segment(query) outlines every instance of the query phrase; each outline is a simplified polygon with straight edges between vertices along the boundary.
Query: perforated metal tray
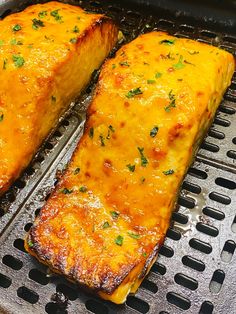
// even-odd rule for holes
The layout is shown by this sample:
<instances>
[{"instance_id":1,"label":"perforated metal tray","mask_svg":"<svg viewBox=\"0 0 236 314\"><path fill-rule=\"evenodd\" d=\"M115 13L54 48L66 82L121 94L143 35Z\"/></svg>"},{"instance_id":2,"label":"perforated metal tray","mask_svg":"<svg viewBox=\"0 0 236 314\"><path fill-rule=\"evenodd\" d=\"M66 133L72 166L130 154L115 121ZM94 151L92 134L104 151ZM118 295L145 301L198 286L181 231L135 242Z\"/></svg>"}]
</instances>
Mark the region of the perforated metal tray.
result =
<instances>
[{"instance_id":1,"label":"perforated metal tray","mask_svg":"<svg viewBox=\"0 0 236 314\"><path fill-rule=\"evenodd\" d=\"M0 201L0 313L48 313L52 314L73 313L94 313L98 314L115 313L145 313L176 314L184 312L193 314L236 313L236 256L235 252L236 244L236 119L236 74L218 111L213 125L184 181L178 203L178 211L173 214L173 225L169 228L165 243L161 249L158 259L136 295L128 297L126 304L119 306L101 300L84 292L61 277L49 273L47 269L24 251L23 239L55 183L57 171L65 167L82 133L85 111L91 97L92 84L61 120L58 126L44 144L29 167L21 177ZM164 30L177 36L192 38L219 46L235 54L236 48L236 37L220 32L216 32L209 27L203 29L200 23L189 24L181 17L170 15L160 9L152 16L137 7L132 11L121 5L109 2L87 1L67 1L74 4L78 4L90 11L105 12L119 22L127 42L141 33L155 29ZM0 1L0 14L6 15L13 11L21 9L33 1Z\"/></svg>"}]
</instances>

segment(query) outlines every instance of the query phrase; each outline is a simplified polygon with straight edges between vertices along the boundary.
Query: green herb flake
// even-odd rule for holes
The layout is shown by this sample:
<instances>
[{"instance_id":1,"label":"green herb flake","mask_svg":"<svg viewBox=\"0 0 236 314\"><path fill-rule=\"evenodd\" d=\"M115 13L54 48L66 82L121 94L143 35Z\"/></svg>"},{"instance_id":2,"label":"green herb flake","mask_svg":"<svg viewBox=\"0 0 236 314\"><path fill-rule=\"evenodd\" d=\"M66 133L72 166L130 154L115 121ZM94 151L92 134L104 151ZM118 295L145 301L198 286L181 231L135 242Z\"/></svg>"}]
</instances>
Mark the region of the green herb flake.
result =
<instances>
[{"instance_id":1,"label":"green herb flake","mask_svg":"<svg viewBox=\"0 0 236 314\"><path fill-rule=\"evenodd\" d=\"M127 164L126 166L129 170L130 172L134 172L135 170L135 165Z\"/></svg>"},{"instance_id":2,"label":"green herb flake","mask_svg":"<svg viewBox=\"0 0 236 314\"><path fill-rule=\"evenodd\" d=\"M2 122L4 118L4 114L2 113L0 113L0 122Z\"/></svg>"},{"instance_id":3,"label":"green herb flake","mask_svg":"<svg viewBox=\"0 0 236 314\"><path fill-rule=\"evenodd\" d=\"M178 70L184 68L185 66L183 63L183 57L184 56L180 55L178 63L174 64L173 67L174 69Z\"/></svg>"},{"instance_id":4,"label":"green herb flake","mask_svg":"<svg viewBox=\"0 0 236 314\"><path fill-rule=\"evenodd\" d=\"M42 11L38 13L38 17L41 18L43 18L47 16L47 11Z\"/></svg>"},{"instance_id":5,"label":"green herb flake","mask_svg":"<svg viewBox=\"0 0 236 314\"><path fill-rule=\"evenodd\" d=\"M142 256L146 258L147 257L147 253L145 251L144 253L143 251Z\"/></svg>"},{"instance_id":6,"label":"green herb flake","mask_svg":"<svg viewBox=\"0 0 236 314\"><path fill-rule=\"evenodd\" d=\"M157 82L155 80L149 79L147 81L148 84L155 84Z\"/></svg>"},{"instance_id":7,"label":"green herb flake","mask_svg":"<svg viewBox=\"0 0 236 314\"><path fill-rule=\"evenodd\" d=\"M70 43L75 44L77 42L77 38L71 38L70 41Z\"/></svg>"},{"instance_id":8,"label":"green herb flake","mask_svg":"<svg viewBox=\"0 0 236 314\"><path fill-rule=\"evenodd\" d=\"M119 217L119 213L115 211L110 211L110 213L113 219L117 219Z\"/></svg>"},{"instance_id":9,"label":"green herb flake","mask_svg":"<svg viewBox=\"0 0 236 314\"><path fill-rule=\"evenodd\" d=\"M176 106L175 100L176 102L175 96L172 92L172 90L171 90L168 95L170 100L170 101L169 105L165 107L165 111L168 112L170 112L171 108L175 108Z\"/></svg>"},{"instance_id":10,"label":"green herb flake","mask_svg":"<svg viewBox=\"0 0 236 314\"><path fill-rule=\"evenodd\" d=\"M59 10L60 9L56 10L55 10L50 13L50 15L54 17L55 20L61 23L62 21L62 16L60 16L58 12Z\"/></svg>"},{"instance_id":11,"label":"green herb flake","mask_svg":"<svg viewBox=\"0 0 236 314\"><path fill-rule=\"evenodd\" d=\"M19 24L17 24L13 26L12 29L14 32L20 31L22 28Z\"/></svg>"},{"instance_id":12,"label":"green herb flake","mask_svg":"<svg viewBox=\"0 0 236 314\"><path fill-rule=\"evenodd\" d=\"M128 234L131 238L136 239L140 239L140 235L138 234L136 234L132 232L128 232Z\"/></svg>"},{"instance_id":13,"label":"green herb flake","mask_svg":"<svg viewBox=\"0 0 236 314\"><path fill-rule=\"evenodd\" d=\"M66 194L71 194L73 191L73 189L63 188L62 190L61 188L61 193Z\"/></svg>"},{"instance_id":14,"label":"green herb flake","mask_svg":"<svg viewBox=\"0 0 236 314\"><path fill-rule=\"evenodd\" d=\"M191 55L199 54L199 51L189 51L187 52Z\"/></svg>"},{"instance_id":15,"label":"green herb flake","mask_svg":"<svg viewBox=\"0 0 236 314\"><path fill-rule=\"evenodd\" d=\"M2 40L0 40L0 45L1 47L4 43L4 41Z\"/></svg>"},{"instance_id":16,"label":"green herb flake","mask_svg":"<svg viewBox=\"0 0 236 314\"><path fill-rule=\"evenodd\" d=\"M115 69L116 68L116 64L112 64L112 69Z\"/></svg>"},{"instance_id":17,"label":"green herb flake","mask_svg":"<svg viewBox=\"0 0 236 314\"><path fill-rule=\"evenodd\" d=\"M92 139L94 135L94 129L92 126L89 130L89 137Z\"/></svg>"},{"instance_id":18,"label":"green herb flake","mask_svg":"<svg viewBox=\"0 0 236 314\"><path fill-rule=\"evenodd\" d=\"M78 26L74 26L73 30L72 31L72 32L77 33L79 33L79 29Z\"/></svg>"},{"instance_id":19,"label":"green herb flake","mask_svg":"<svg viewBox=\"0 0 236 314\"><path fill-rule=\"evenodd\" d=\"M118 238L115 239L115 244L119 245L117 246L122 246L123 244L123 240L124 240L123 236L120 235L116 237Z\"/></svg>"},{"instance_id":20,"label":"green herb flake","mask_svg":"<svg viewBox=\"0 0 236 314\"><path fill-rule=\"evenodd\" d=\"M15 40L17 39L12 39L10 42L11 45L22 45L24 44L20 41Z\"/></svg>"},{"instance_id":21,"label":"green herb flake","mask_svg":"<svg viewBox=\"0 0 236 314\"><path fill-rule=\"evenodd\" d=\"M40 27L44 27L45 26L43 21L42 21L38 19L35 18L31 21L33 22L32 27L34 30L38 30Z\"/></svg>"},{"instance_id":22,"label":"green herb flake","mask_svg":"<svg viewBox=\"0 0 236 314\"><path fill-rule=\"evenodd\" d=\"M24 58L19 55L13 55L12 58L13 61L15 66L18 67L18 68L23 66L25 62Z\"/></svg>"},{"instance_id":23,"label":"green herb flake","mask_svg":"<svg viewBox=\"0 0 236 314\"><path fill-rule=\"evenodd\" d=\"M109 222L107 221L105 222L104 223L102 227L104 229L111 227L110 226Z\"/></svg>"},{"instance_id":24,"label":"green herb flake","mask_svg":"<svg viewBox=\"0 0 236 314\"><path fill-rule=\"evenodd\" d=\"M6 59L4 59L3 62L3 70L6 70L6 68L8 60Z\"/></svg>"},{"instance_id":25,"label":"green herb flake","mask_svg":"<svg viewBox=\"0 0 236 314\"><path fill-rule=\"evenodd\" d=\"M143 93L139 87L137 88L131 89L126 95L127 98L131 98L137 95L143 94Z\"/></svg>"},{"instance_id":26,"label":"green herb flake","mask_svg":"<svg viewBox=\"0 0 236 314\"><path fill-rule=\"evenodd\" d=\"M109 139L110 139L110 135L111 131L113 134L115 131L115 130L112 125L109 125L108 129L108 133L106 138Z\"/></svg>"},{"instance_id":27,"label":"green herb flake","mask_svg":"<svg viewBox=\"0 0 236 314\"><path fill-rule=\"evenodd\" d=\"M81 186L79 189L79 191L83 193L87 192L87 187L85 186Z\"/></svg>"},{"instance_id":28,"label":"green herb flake","mask_svg":"<svg viewBox=\"0 0 236 314\"><path fill-rule=\"evenodd\" d=\"M171 175L175 172L174 171L173 169L170 169L162 172L164 173L162 174L167 175Z\"/></svg>"},{"instance_id":29,"label":"green herb flake","mask_svg":"<svg viewBox=\"0 0 236 314\"><path fill-rule=\"evenodd\" d=\"M142 147L143 148L138 147L138 150L140 154L141 161L141 165L142 167L146 167L148 163L148 161L146 157L144 155L144 148Z\"/></svg>"},{"instance_id":30,"label":"green herb flake","mask_svg":"<svg viewBox=\"0 0 236 314\"><path fill-rule=\"evenodd\" d=\"M160 78L162 75L162 73L158 72L155 74L155 78Z\"/></svg>"},{"instance_id":31,"label":"green herb flake","mask_svg":"<svg viewBox=\"0 0 236 314\"><path fill-rule=\"evenodd\" d=\"M54 102L56 102L56 97L52 95L51 97L51 101Z\"/></svg>"},{"instance_id":32,"label":"green herb flake","mask_svg":"<svg viewBox=\"0 0 236 314\"><path fill-rule=\"evenodd\" d=\"M80 168L79 167L74 170L74 175L76 175L80 173Z\"/></svg>"},{"instance_id":33,"label":"green herb flake","mask_svg":"<svg viewBox=\"0 0 236 314\"><path fill-rule=\"evenodd\" d=\"M151 129L150 134L151 135L149 136L154 137L157 135L159 128L156 126L155 126Z\"/></svg>"},{"instance_id":34,"label":"green herb flake","mask_svg":"<svg viewBox=\"0 0 236 314\"><path fill-rule=\"evenodd\" d=\"M175 42L174 38L173 40L169 39L171 40L166 39L164 40L162 40L158 43L168 45L170 46L174 44Z\"/></svg>"},{"instance_id":35,"label":"green herb flake","mask_svg":"<svg viewBox=\"0 0 236 314\"><path fill-rule=\"evenodd\" d=\"M121 66L128 67L130 66L128 62L126 61L121 62L119 63Z\"/></svg>"},{"instance_id":36,"label":"green herb flake","mask_svg":"<svg viewBox=\"0 0 236 314\"><path fill-rule=\"evenodd\" d=\"M101 146L105 146L104 137L102 134L99 135Z\"/></svg>"},{"instance_id":37,"label":"green herb flake","mask_svg":"<svg viewBox=\"0 0 236 314\"><path fill-rule=\"evenodd\" d=\"M35 245L33 243L30 239L28 242L28 246L31 248Z\"/></svg>"},{"instance_id":38,"label":"green herb flake","mask_svg":"<svg viewBox=\"0 0 236 314\"><path fill-rule=\"evenodd\" d=\"M142 176L140 179L141 183L143 184L145 181L146 180L145 177Z\"/></svg>"},{"instance_id":39,"label":"green herb flake","mask_svg":"<svg viewBox=\"0 0 236 314\"><path fill-rule=\"evenodd\" d=\"M77 16L77 19L80 20L82 18L79 16Z\"/></svg>"}]
</instances>

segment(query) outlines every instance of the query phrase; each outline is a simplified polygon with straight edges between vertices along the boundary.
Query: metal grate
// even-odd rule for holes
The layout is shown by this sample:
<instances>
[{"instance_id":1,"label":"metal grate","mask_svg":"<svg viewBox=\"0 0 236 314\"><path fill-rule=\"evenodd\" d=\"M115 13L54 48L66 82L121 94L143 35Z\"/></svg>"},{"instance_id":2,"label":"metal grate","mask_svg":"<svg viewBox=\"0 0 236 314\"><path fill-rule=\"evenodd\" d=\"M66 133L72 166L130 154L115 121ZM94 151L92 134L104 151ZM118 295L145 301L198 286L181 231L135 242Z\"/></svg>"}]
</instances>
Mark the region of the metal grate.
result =
<instances>
[{"instance_id":1,"label":"metal grate","mask_svg":"<svg viewBox=\"0 0 236 314\"><path fill-rule=\"evenodd\" d=\"M0 289L1 293L0 312L7 313L47 313L51 314L76 313L94 313L98 314L115 313L144 313L177 314L182 312L196 314L227 313L236 313L236 305L234 291L234 282L236 267L236 207L236 185L235 181L236 167L236 74L218 111L213 125L210 129L194 163L184 181L178 201L179 212L173 213L173 226L169 228L165 243L161 249L158 259L136 295L128 297L126 304L119 306L103 301L84 292L63 278L49 272L46 266L40 264L24 251L23 238L43 205L56 181L57 171L61 171L68 161L82 133L85 109L91 97L92 84L78 101L68 112L42 147L31 164L22 176L0 201ZM199 26L187 24L182 18L171 19L161 11L154 16L141 12L126 9L117 4L113 5L96 1L89 1L69 1L92 11L105 12L119 22L127 42L140 34L154 29L163 30L180 37L188 37L216 45L235 53L236 49L236 37L211 30L203 29ZM12 0L12 5L7 7L4 16L16 8ZM30 1L22 1L20 9Z\"/></svg>"}]
</instances>

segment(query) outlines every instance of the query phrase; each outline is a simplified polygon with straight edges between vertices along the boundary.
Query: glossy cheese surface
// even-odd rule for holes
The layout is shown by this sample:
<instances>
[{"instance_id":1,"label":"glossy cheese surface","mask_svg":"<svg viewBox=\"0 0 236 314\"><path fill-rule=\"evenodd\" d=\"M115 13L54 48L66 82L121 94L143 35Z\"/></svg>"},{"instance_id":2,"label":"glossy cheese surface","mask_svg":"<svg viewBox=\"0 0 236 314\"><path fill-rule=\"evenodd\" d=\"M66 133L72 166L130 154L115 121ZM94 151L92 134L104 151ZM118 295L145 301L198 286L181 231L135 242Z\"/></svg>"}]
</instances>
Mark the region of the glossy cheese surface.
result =
<instances>
[{"instance_id":1,"label":"glossy cheese surface","mask_svg":"<svg viewBox=\"0 0 236 314\"><path fill-rule=\"evenodd\" d=\"M28 164L42 142L57 122L62 113L66 110L71 102L89 82L92 72L99 67L116 42L118 30L111 20L103 15L89 14L78 7L56 2L49 2L45 4L34 5L19 13L11 15L0 21L0 146L0 195L4 192Z\"/></svg>"},{"instance_id":2,"label":"glossy cheese surface","mask_svg":"<svg viewBox=\"0 0 236 314\"><path fill-rule=\"evenodd\" d=\"M156 258L158 250L164 239L180 185L197 148L211 121L234 72L234 58L229 53L214 47L186 39L179 39L160 32L153 32L139 37L119 50L114 58L107 61L102 69L96 91L89 109L84 134L65 173L36 220L26 240L26 249L32 254L58 272L99 294L103 298L118 303L125 302L128 292L135 292Z\"/></svg>"}]
</instances>

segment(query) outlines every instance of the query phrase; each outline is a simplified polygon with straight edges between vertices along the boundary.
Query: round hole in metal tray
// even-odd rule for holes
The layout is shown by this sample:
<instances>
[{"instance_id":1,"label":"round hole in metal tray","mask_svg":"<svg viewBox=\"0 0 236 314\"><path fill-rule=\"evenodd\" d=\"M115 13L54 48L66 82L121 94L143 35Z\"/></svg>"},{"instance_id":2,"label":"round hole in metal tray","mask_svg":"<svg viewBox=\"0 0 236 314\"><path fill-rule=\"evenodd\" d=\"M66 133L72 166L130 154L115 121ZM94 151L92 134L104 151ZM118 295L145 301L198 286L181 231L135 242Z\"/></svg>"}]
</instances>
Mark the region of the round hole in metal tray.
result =
<instances>
[{"instance_id":1,"label":"round hole in metal tray","mask_svg":"<svg viewBox=\"0 0 236 314\"><path fill-rule=\"evenodd\" d=\"M42 285L47 285L49 282L49 278L45 275L47 274L42 273L40 270L36 269L31 269L29 273L29 278L38 283Z\"/></svg>"},{"instance_id":2,"label":"round hole in metal tray","mask_svg":"<svg viewBox=\"0 0 236 314\"><path fill-rule=\"evenodd\" d=\"M217 209L207 206L205 207L204 207L202 211L204 215L208 216L217 220L223 220L225 218L225 214L221 211Z\"/></svg>"},{"instance_id":3,"label":"round hole in metal tray","mask_svg":"<svg viewBox=\"0 0 236 314\"><path fill-rule=\"evenodd\" d=\"M24 227L24 229L27 233L29 231L33 224L32 223L27 223Z\"/></svg>"},{"instance_id":4,"label":"round hole in metal tray","mask_svg":"<svg viewBox=\"0 0 236 314\"><path fill-rule=\"evenodd\" d=\"M181 273L177 273L174 277L175 282L180 285L184 286L184 287L189 289L192 290L196 290L198 288L198 284L197 280L194 279L186 275Z\"/></svg>"},{"instance_id":5,"label":"round hole in metal tray","mask_svg":"<svg viewBox=\"0 0 236 314\"><path fill-rule=\"evenodd\" d=\"M187 255L184 255L182 259L182 263L186 266L187 266L197 271L202 272L205 270L205 264L201 261L191 256Z\"/></svg>"},{"instance_id":6,"label":"round hole in metal tray","mask_svg":"<svg viewBox=\"0 0 236 314\"><path fill-rule=\"evenodd\" d=\"M45 309L46 313L51 314L68 314L68 310L67 312L66 308L61 307L59 304L52 302L50 302L46 304Z\"/></svg>"},{"instance_id":7,"label":"round hole in metal tray","mask_svg":"<svg viewBox=\"0 0 236 314\"><path fill-rule=\"evenodd\" d=\"M163 275L166 273L166 267L164 265L157 262L152 266L151 271L158 274Z\"/></svg>"},{"instance_id":8,"label":"round hole in metal tray","mask_svg":"<svg viewBox=\"0 0 236 314\"><path fill-rule=\"evenodd\" d=\"M212 303L209 301L204 301L201 306L199 314L212 314L213 312L214 307Z\"/></svg>"},{"instance_id":9,"label":"round hole in metal tray","mask_svg":"<svg viewBox=\"0 0 236 314\"><path fill-rule=\"evenodd\" d=\"M147 313L149 311L149 307L150 308L148 303L134 296L129 296L127 299L126 304L130 307L136 310L141 313Z\"/></svg>"},{"instance_id":10,"label":"round hole in metal tray","mask_svg":"<svg viewBox=\"0 0 236 314\"><path fill-rule=\"evenodd\" d=\"M188 310L190 308L191 304L190 300L174 292L168 292L166 296L168 302L175 305L179 308L184 310Z\"/></svg>"},{"instance_id":11,"label":"round hole in metal tray","mask_svg":"<svg viewBox=\"0 0 236 314\"><path fill-rule=\"evenodd\" d=\"M158 289L157 285L151 281L147 279L144 279L141 285L141 287L142 287L147 290L155 294L156 292L157 294Z\"/></svg>"},{"instance_id":12,"label":"round hole in metal tray","mask_svg":"<svg viewBox=\"0 0 236 314\"><path fill-rule=\"evenodd\" d=\"M58 284L56 288L56 291L59 292L63 293L69 300L75 300L78 296L78 291L72 288L65 284Z\"/></svg>"},{"instance_id":13,"label":"round hole in metal tray","mask_svg":"<svg viewBox=\"0 0 236 314\"><path fill-rule=\"evenodd\" d=\"M4 264L13 269L14 270L20 270L23 266L23 262L20 260L11 255L7 254L8 255L4 255L4 257L2 259L3 264Z\"/></svg>"},{"instance_id":14,"label":"round hole in metal tray","mask_svg":"<svg viewBox=\"0 0 236 314\"><path fill-rule=\"evenodd\" d=\"M38 302L39 296L36 292L24 286L17 288L17 296L32 304L34 304Z\"/></svg>"},{"instance_id":15,"label":"round hole in metal tray","mask_svg":"<svg viewBox=\"0 0 236 314\"><path fill-rule=\"evenodd\" d=\"M12 282L11 278L10 278L7 276L1 273L0 274L0 287L5 288L5 289L11 286Z\"/></svg>"},{"instance_id":16,"label":"round hole in metal tray","mask_svg":"<svg viewBox=\"0 0 236 314\"><path fill-rule=\"evenodd\" d=\"M210 254L212 251L212 246L208 243L198 239L194 238L193 238L191 239L190 239L189 243L190 247L191 247L197 250L206 254Z\"/></svg>"},{"instance_id":17,"label":"round hole in metal tray","mask_svg":"<svg viewBox=\"0 0 236 314\"><path fill-rule=\"evenodd\" d=\"M236 159L236 151L230 150L227 152L227 155L229 158Z\"/></svg>"},{"instance_id":18,"label":"round hole in metal tray","mask_svg":"<svg viewBox=\"0 0 236 314\"><path fill-rule=\"evenodd\" d=\"M107 307L103 304L102 303L92 299L90 299L85 302L86 309L87 309L93 313L98 314L108 314L109 312Z\"/></svg>"},{"instance_id":19,"label":"round hole in metal tray","mask_svg":"<svg viewBox=\"0 0 236 314\"><path fill-rule=\"evenodd\" d=\"M218 294L220 291L225 278L225 274L223 270L217 269L213 274L212 278L210 282L209 289L213 294Z\"/></svg>"},{"instance_id":20,"label":"round hole in metal tray","mask_svg":"<svg viewBox=\"0 0 236 314\"><path fill-rule=\"evenodd\" d=\"M221 260L226 263L229 263L231 260L235 251L236 247L236 243L232 240L227 240L225 243L221 253Z\"/></svg>"}]
</instances>

